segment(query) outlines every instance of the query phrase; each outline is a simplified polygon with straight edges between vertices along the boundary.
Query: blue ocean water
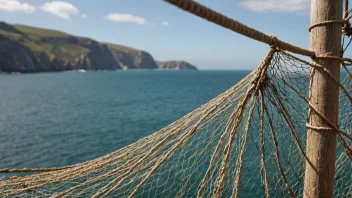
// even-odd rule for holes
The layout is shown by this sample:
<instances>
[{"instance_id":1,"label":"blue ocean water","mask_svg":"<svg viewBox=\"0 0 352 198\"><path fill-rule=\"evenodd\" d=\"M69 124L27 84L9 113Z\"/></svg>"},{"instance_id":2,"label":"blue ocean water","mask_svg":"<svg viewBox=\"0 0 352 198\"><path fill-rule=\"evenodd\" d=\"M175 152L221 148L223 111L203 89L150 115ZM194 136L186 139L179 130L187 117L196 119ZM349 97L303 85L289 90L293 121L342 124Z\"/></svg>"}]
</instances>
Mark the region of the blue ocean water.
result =
<instances>
[{"instance_id":1,"label":"blue ocean water","mask_svg":"<svg viewBox=\"0 0 352 198\"><path fill-rule=\"evenodd\" d=\"M108 72L88 72L84 73L70 72L30 74L20 75L0 75L0 168L51 167L70 165L99 157L121 148L164 127L223 92L235 84L249 73L249 71L110 71Z\"/></svg>"}]
</instances>

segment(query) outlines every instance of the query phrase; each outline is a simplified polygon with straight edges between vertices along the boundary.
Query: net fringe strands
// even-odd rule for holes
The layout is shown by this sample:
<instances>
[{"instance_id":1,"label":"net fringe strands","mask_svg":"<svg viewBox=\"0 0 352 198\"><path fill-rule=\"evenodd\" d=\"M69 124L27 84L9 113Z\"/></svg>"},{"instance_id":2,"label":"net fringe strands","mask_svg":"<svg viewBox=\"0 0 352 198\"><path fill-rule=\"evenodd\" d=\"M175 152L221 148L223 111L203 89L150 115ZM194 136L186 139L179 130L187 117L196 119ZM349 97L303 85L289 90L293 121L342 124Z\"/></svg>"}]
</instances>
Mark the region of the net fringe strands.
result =
<instances>
[{"instance_id":1,"label":"net fringe strands","mask_svg":"<svg viewBox=\"0 0 352 198\"><path fill-rule=\"evenodd\" d=\"M313 52L286 43L273 36L262 33L243 25L193 1L181 0L166 0L169 2L217 24L270 45L269 52L258 67L238 83L215 98L159 131L116 151L96 159L66 167L28 169L1 169L0 174L9 176L0 180L0 197L162 197L302 197L305 165L307 160L306 147L306 129L327 130L337 134L338 140L334 187L334 197L352 197L352 74L347 67L352 61L342 57L350 42L342 45L341 57L334 57L327 55L317 55ZM340 97L339 124L335 125L320 113L308 100L309 78L313 70L324 72L340 87ZM291 53L296 53L314 58L333 58L341 61L341 67L344 71L343 81L339 81L320 65L311 63ZM313 111L327 123L328 127L315 127L307 124L308 111ZM345 8L343 27L344 37L349 37L349 18L350 11ZM317 25L312 28L337 22L336 21Z\"/></svg>"}]
</instances>

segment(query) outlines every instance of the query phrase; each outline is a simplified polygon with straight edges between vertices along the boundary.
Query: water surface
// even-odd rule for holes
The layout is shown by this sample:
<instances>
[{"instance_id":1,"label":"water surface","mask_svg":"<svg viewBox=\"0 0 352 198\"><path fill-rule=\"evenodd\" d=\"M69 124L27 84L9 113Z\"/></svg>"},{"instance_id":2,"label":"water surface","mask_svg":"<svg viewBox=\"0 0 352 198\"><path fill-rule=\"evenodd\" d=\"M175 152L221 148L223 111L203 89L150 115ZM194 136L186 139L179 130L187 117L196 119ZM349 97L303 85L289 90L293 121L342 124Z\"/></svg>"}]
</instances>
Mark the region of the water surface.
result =
<instances>
[{"instance_id":1,"label":"water surface","mask_svg":"<svg viewBox=\"0 0 352 198\"><path fill-rule=\"evenodd\" d=\"M88 72L84 73L70 72L29 74L21 75L0 75L0 168L49 167L70 165L99 157L123 147L164 127L223 92L235 84L249 73L249 71L110 71L108 72Z\"/></svg>"}]
</instances>

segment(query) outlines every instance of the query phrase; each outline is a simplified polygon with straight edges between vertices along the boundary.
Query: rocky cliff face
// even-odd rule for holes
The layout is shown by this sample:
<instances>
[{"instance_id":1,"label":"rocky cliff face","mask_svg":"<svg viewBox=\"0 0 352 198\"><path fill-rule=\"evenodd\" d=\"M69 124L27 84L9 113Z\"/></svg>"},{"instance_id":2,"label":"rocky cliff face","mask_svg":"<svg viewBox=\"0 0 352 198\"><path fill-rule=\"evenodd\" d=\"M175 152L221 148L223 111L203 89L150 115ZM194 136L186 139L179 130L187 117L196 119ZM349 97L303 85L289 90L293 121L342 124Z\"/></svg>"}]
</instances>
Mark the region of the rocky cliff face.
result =
<instances>
[{"instance_id":1,"label":"rocky cliff face","mask_svg":"<svg viewBox=\"0 0 352 198\"><path fill-rule=\"evenodd\" d=\"M103 69L112 70L121 69L121 68L120 64L116 61L112 53L106 45L97 42L89 39L85 39L83 40L85 41L80 43L81 46L88 50L84 51L82 58L85 59L83 63L86 67L84 69L94 70Z\"/></svg>"},{"instance_id":2,"label":"rocky cliff face","mask_svg":"<svg viewBox=\"0 0 352 198\"><path fill-rule=\"evenodd\" d=\"M120 65L121 69L127 70L128 69L156 69L158 68L156 63L153 58L149 53L143 51L137 50L119 50L113 47L114 46L109 46L110 49L115 59Z\"/></svg>"},{"instance_id":3,"label":"rocky cliff face","mask_svg":"<svg viewBox=\"0 0 352 198\"><path fill-rule=\"evenodd\" d=\"M45 54L40 54L36 55L27 47L17 42L8 39L0 35L0 71L7 72L21 72L25 71L29 72L40 71L45 71L44 67L45 68L49 66L47 61L48 59Z\"/></svg>"},{"instance_id":4,"label":"rocky cliff face","mask_svg":"<svg viewBox=\"0 0 352 198\"><path fill-rule=\"evenodd\" d=\"M91 39L73 36L62 32L19 25L10 25L0 21L0 72L31 72L54 71L75 70L79 69L94 70L141 69L156 69L160 68L171 69L194 69L194 67L184 61L156 63L152 56L147 52L130 48L123 46L98 42Z\"/></svg>"},{"instance_id":5,"label":"rocky cliff face","mask_svg":"<svg viewBox=\"0 0 352 198\"><path fill-rule=\"evenodd\" d=\"M158 61L157 64L159 69L163 69L180 70L197 70L197 68L189 63L188 63L184 61L170 61L162 62Z\"/></svg>"}]
</instances>

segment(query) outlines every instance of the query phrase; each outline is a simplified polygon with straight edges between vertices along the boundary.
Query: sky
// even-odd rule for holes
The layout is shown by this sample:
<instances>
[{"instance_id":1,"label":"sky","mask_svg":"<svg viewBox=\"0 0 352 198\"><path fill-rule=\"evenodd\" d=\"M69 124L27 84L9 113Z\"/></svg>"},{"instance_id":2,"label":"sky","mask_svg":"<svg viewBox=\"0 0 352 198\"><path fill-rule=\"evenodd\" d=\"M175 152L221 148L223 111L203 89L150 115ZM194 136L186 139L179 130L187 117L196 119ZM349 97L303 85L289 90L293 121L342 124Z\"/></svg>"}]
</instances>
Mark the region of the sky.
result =
<instances>
[{"instance_id":1,"label":"sky","mask_svg":"<svg viewBox=\"0 0 352 198\"><path fill-rule=\"evenodd\" d=\"M266 54L269 48L266 44L260 43L228 30L179 9L161 0L67 0L61 1L39 0L0 0L0 20L13 24L21 24L63 31L73 35L88 37L98 41L124 45L149 52L157 60L163 61L170 60L184 60L202 69L249 70L256 68ZM309 18L310 0L196 0L200 3L240 22L268 34L272 34L285 41L305 48L309 48L309 34L307 29L309 25Z\"/></svg>"}]
</instances>

